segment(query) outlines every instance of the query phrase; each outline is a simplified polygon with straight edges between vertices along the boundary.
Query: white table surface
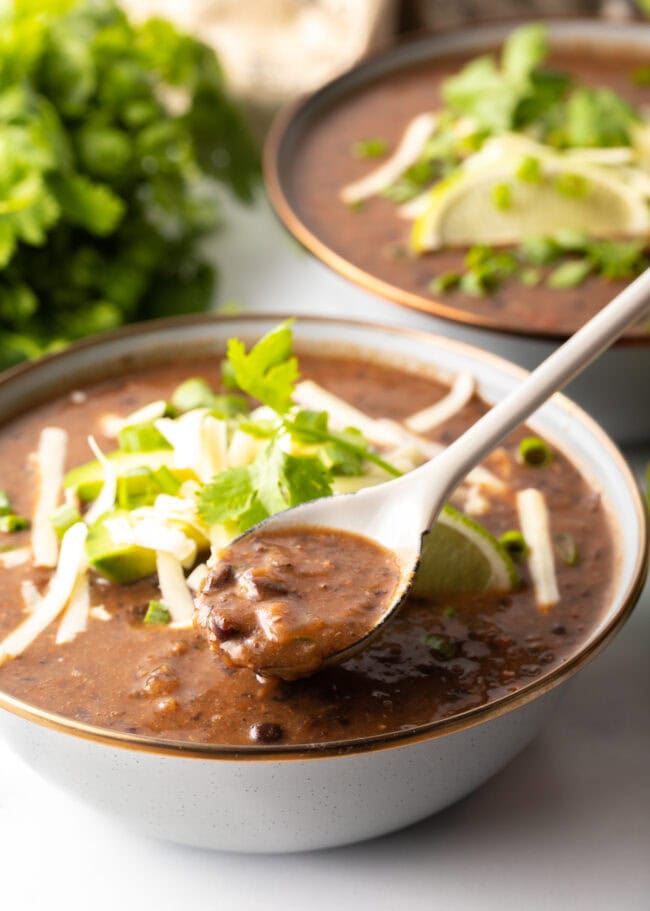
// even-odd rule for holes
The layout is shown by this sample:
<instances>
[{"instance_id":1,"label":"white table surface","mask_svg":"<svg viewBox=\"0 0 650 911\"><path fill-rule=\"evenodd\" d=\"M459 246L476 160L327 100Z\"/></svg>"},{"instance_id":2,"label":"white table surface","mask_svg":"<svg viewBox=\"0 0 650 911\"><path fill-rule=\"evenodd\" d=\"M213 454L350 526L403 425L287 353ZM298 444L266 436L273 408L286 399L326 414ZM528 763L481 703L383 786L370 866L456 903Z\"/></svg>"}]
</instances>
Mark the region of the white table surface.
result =
<instances>
[{"instance_id":1,"label":"white table surface","mask_svg":"<svg viewBox=\"0 0 650 911\"><path fill-rule=\"evenodd\" d=\"M152 841L131 834L40 780L0 742L0 908L25 910L63 907L70 911L206 909L247 909L393 911L400 908L499 911L650 911L650 593L647 589L630 621L609 648L574 680L551 726L502 772L459 804L405 831L357 846L302 855L258 856L215 854ZM246 307L284 312L325 312L366 317L426 328L433 324L429 318L400 311L348 285L295 247L279 229L262 203L251 213L234 213L217 249L222 268L221 300L236 300ZM640 468L645 453L635 453L635 461Z\"/></svg>"}]
</instances>

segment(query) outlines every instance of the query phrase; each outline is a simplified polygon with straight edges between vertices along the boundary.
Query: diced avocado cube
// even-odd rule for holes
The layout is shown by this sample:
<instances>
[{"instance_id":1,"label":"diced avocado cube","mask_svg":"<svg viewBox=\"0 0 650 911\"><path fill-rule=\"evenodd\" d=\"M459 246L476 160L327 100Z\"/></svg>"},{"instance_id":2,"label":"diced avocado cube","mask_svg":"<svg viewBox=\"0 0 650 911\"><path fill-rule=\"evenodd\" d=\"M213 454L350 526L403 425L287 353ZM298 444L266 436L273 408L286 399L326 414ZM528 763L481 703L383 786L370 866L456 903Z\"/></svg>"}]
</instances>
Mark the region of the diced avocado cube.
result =
<instances>
[{"instance_id":1,"label":"diced avocado cube","mask_svg":"<svg viewBox=\"0 0 650 911\"><path fill-rule=\"evenodd\" d=\"M152 575L156 572L156 558L153 550L134 545L115 544L104 523L106 519L127 516L128 512L121 510L116 510L104 515L90 527L86 543L86 549L89 562L95 571L111 581L122 584L127 584Z\"/></svg>"}]
</instances>

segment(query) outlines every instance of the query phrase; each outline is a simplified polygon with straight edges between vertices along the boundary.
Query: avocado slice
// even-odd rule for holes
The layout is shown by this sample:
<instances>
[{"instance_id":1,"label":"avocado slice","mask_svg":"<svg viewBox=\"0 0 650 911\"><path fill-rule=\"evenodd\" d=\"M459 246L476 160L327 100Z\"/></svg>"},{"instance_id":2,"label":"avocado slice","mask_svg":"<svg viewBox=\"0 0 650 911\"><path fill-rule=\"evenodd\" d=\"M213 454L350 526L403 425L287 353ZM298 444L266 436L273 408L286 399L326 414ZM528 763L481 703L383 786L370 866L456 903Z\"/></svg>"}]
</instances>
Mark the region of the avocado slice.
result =
<instances>
[{"instance_id":1,"label":"avocado slice","mask_svg":"<svg viewBox=\"0 0 650 911\"><path fill-rule=\"evenodd\" d=\"M145 452L125 452L119 449L107 454L107 458L116 465L119 477L136 468L145 467L155 471L165 465L178 481L195 480L196 476L192 470L187 468L179 469L169 465L173 452L167 448ZM101 464L97 459L74 468L67 473L64 479L64 488L72 489L83 503L94 500L98 496L104 481L104 471Z\"/></svg>"},{"instance_id":2,"label":"avocado slice","mask_svg":"<svg viewBox=\"0 0 650 911\"><path fill-rule=\"evenodd\" d=\"M135 545L121 545L114 542L104 524L105 520L123 516L128 517L128 511L119 509L104 514L89 529L86 541L86 549L89 563L97 573L114 582L127 584L152 575L156 572L156 556L155 551Z\"/></svg>"}]
</instances>

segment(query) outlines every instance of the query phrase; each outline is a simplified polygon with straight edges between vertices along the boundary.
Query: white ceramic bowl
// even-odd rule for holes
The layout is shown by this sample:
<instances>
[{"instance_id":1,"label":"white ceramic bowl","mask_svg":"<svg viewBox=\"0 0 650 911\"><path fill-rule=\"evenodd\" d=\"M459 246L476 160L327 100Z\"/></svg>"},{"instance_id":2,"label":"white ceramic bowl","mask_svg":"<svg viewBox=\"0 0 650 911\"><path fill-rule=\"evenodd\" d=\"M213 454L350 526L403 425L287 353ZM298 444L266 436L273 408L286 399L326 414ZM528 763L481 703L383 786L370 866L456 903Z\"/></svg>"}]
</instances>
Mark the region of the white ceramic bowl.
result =
<instances>
[{"instance_id":1,"label":"white ceramic bowl","mask_svg":"<svg viewBox=\"0 0 650 911\"><path fill-rule=\"evenodd\" d=\"M549 716L566 681L602 648L630 613L645 579L647 546L645 512L637 487L621 455L595 423L563 396L556 396L538 412L532 425L568 454L601 493L613 523L619 548L616 578L607 612L575 658L517 692L491 704L409 732L306 749L256 746L230 748L175 743L94 728L34 708L0 693L0 730L12 748L38 773L96 807L155 837L215 849L267 852L306 850L345 844L376 836L420 820L461 798L501 768L534 737ZM119 375L139 365L191 359L210 352L222 352L226 338L235 334L251 342L277 322L275 318L253 316L227 319L194 317L137 327L82 344L40 362L20 367L0 378L0 422L49 397L103 377ZM483 397L490 402L500 399L522 378L522 370L465 345L423 333L359 323L315 318L300 320L295 327L298 349L357 351L416 370L436 368L447 374L470 369L477 376Z\"/></svg>"}]
</instances>

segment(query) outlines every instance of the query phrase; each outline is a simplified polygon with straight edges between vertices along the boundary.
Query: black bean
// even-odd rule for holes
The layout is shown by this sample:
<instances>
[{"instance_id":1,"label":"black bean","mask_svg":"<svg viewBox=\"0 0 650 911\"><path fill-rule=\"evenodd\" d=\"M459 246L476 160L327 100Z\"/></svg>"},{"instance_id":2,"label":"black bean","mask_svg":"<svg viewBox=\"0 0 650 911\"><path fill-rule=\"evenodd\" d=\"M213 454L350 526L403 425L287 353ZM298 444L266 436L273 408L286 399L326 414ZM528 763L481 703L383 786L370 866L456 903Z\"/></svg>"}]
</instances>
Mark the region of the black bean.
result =
<instances>
[{"instance_id":1,"label":"black bean","mask_svg":"<svg viewBox=\"0 0 650 911\"><path fill-rule=\"evenodd\" d=\"M209 617L208 622L208 629L210 634L216 641L223 642L235 637L240 633L240 629L231 620L216 613L212 612Z\"/></svg>"},{"instance_id":2,"label":"black bean","mask_svg":"<svg viewBox=\"0 0 650 911\"><path fill-rule=\"evenodd\" d=\"M220 562L209 571L203 590L207 594L221 589L225 584L231 580L232 576L232 566L225 562Z\"/></svg>"},{"instance_id":3,"label":"black bean","mask_svg":"<svg viewBox=\"0 0 650 911\"><path fill-rule=\"evenodd\" d=\"M282 739L284 735L282 727L278 724L269 722L254 723L249 729L249 735L250 739L256 742L266 744L275 742Z\"/></svg>"},{"instance_id":4,"label":"black bean","mask_svg":"<svg viewBox=\"0 0 650 911\"><path fill-rule=\"evenodd\" d=\"M567 630L565 626L560 624L559 624L552 628L552 632L557 635L566 635Z\"/></svg>"}]
</instances>

